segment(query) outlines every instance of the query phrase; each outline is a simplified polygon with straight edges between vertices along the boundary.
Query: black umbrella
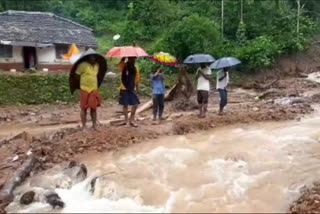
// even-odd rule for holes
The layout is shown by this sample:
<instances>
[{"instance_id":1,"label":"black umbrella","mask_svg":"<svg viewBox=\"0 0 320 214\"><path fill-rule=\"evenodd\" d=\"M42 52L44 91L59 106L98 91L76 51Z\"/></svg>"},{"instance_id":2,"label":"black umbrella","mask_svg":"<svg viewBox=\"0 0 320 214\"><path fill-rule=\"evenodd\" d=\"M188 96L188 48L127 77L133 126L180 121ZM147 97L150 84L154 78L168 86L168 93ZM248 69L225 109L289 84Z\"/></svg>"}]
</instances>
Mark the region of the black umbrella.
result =
<instances>
[{"instance_id":1,"label":"black umbrella","mask_svg":"<svg viewBox=\"0 0 320 214\"><path fill-rule=\"evenodd\" d=\"M191 55L187 57L184 61L185 64L197 64L206 63L210 64L214 62L215 60L211 55L207 54L194 54L196 55Z\"/></svg>"},{"instance_id":2,"label":"black umbrella","mask_svg":"<svg viewBox=\"0 0 320 214\"><path fill-rule=\"evenodd\" d=\"M96 57L96 60L99 66L99 69L97 77L98 82L98 86L99 88L102 83L107 70L107 63L105 58L92 49L88 49L88 50L84 52L81 56L75 63L72 68L70 72L69 79L69 83L71 94L73 94L75 90L80 89L80 76L76 74L76 71L80 63L86 61L87 57L92 55Z\"/></svg>"}]
</instances>

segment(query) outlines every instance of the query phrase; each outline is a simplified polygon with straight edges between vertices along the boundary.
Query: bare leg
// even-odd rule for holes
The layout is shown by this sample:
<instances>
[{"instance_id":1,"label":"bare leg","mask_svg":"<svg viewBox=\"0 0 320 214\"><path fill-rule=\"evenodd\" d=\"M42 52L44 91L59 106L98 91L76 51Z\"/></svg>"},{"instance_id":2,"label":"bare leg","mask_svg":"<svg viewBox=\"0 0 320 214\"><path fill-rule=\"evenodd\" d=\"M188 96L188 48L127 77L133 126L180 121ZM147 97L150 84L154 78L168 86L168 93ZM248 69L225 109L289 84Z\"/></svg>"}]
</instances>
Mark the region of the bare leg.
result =
<instances>
[{"instance_id":1,"label":"bare leg","mask_svg":"<svg viewBox=\"0 0 320 214\"><path fill-rule=\"evenodd\" d=\"M92 127L95 131L97 128L97 110L95 109L91 109L90 113L92 121Z\"/></svg>"},{"instance_id":2,"label":"bare leg","mask_svg":"<svg viewBox=\"0 0 320 214\"><path fill-rule=\"evenodd\" d=\"M136 125L134 121L135 121L135 115L138 105L134 105L136 106L132 106L130 118L130 125L135 126L133 127L137 127L137 123Z\"/></svg>"},{"instance_id":3,"label":"bare leg","mask_svg":"<svg viewBox=\"0 0 320 214\"><path fill-rule=\"evenodd\" d=\"M83 110L81 109L80 115L82 124L82 128L83 130L86 129L86 122L87 114L87 110Z\"/></svg>"},{"instance_id":4,"label":"bare leg","mask_svg":"<svg viewBox=\"0 0 320 214\"><path fill-rule=\"evenodd\" d=\"M206 117L207 109L208 108L208 104L204 104L203 107L203 116Z\"/></svg>"},{"instance_id":5,"label":"bare leg","mask_svg":"<svg viewBox=\"0 0 320 214\"><path fill-rule=\"evenodd\" d=\"M129 121L128 120L128 106L123 106L123 113L125 117L125 122L127 125Z\"/></svg>"}]
</instances>

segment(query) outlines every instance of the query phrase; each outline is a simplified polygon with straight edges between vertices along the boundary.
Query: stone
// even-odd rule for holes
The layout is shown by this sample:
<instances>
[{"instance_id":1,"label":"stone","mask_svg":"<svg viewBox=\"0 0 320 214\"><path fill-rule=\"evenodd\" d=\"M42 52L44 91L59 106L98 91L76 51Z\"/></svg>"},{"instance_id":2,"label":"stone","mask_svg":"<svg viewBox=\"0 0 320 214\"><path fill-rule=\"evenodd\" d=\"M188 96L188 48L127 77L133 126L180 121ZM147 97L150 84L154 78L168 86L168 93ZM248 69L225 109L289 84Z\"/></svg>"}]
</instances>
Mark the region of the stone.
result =
<instances>
[{"instance_id":1,"label":"stone","mask_svg":"<svg viewBox=\"0 0 320 214\"><path fill-rule=\"evenodd\" d=\"M253 107L253 109L252 110L256 112L260 110L258 107Z\"/></svg>"},{"instance_id":2,"label":"stone","mask_svg":"<svg viewBox=\"0 0 320 214\"><path fill-rule=\"evenodd\" d=\"M99 177L96 177L92 179L90 183L90 188L91 186L90 190L91 194L93 194L95 190L95 185L98 178Z\"/></svg>"},{"instance_id":3,"label":"stone","mask_svg":"<svg viewBox=\"0 0 320 214\"><path fill-rule=\"evenodd\" d=\"M68 168L72 168L76 166L77 166L77 162L73 160L69 162Z\"/></svg>"},{"instance_id":4,"label":"stone","mask_svg":"<svg viewBox=\"0 0 320 214\"><path fill-rule=\"evenodd\" d=\"M25 193L21 196L20 200L20 204L24 205L28 205L32 203L34 201L35 193L34 191L29 191Z\"/></svg>"},{"instance_id":5,"label":"stone","mask_svg":"<svg viewBox=\"0 0 320 214\"><path fill-rule=\"evenodd\" d=\"M14 162L18 160L19 158L19 156L17 154L12 160L12 162Z\"/></svg>"},{"instance_id":6,"label":"stone","mask_svg":"<svg viewBox=\"0 0 320 214\"><path fill-rule=\"evenodd\" d=\"M57 207L64 208L65 204L61 199L59 195L55 192L47 192L46 194L45 192L46 202L49 203L53 208Z\"/></svg>"},{"instance_id":7,"label":"stone","mask_svg":"<svg viewBox=\"0 0 320 214\"><path fill-rule=\"evenodd\" d=\"M87 167L83 164L81 164L80 167L81 171L85 178L87 177L88 172Z\"/></svg>"}]
</instances>

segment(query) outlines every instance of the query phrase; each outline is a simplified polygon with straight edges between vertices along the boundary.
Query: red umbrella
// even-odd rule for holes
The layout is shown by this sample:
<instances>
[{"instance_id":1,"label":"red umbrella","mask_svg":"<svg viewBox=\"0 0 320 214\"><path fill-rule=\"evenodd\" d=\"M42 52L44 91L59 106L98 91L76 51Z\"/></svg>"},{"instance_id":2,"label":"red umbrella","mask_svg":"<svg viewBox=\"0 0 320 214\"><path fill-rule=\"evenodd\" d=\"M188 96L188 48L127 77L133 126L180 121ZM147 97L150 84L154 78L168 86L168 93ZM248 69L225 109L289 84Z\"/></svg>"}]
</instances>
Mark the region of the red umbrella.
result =
<instances>
[{"instance_id":1,"label":"red umbrella","mask_svg":"<svg viewBox=\"0 0 320 214\"><path fill-rule=\"evenodd\" d=\"M148 53L141 48L136 46L124 46L120 47L115 47L110 50L106 55L107 58L115 58L132 57L147 57L148 55Z\"/></svg>"}]
</instances>

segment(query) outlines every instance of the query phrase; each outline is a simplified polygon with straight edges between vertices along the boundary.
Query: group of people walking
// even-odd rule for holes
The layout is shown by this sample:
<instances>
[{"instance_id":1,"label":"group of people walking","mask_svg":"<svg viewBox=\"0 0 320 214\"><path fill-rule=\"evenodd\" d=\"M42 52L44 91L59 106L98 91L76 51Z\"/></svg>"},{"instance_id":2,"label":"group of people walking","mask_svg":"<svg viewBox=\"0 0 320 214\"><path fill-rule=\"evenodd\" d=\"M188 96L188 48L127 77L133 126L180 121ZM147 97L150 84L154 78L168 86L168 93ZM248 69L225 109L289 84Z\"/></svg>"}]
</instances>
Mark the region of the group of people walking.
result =
<instances>
[{"instance_id":1,"label":"group of people walking","mask_svg":"<svg viewBox=\"0 0 320 214\"><path fill-rule=\"evenodd\" d=\"M90 55L84 58L80 64L78 65L75 73L80 77L80 100L82 128L86 130L87 110L90 109L90 114L93 125L93 129L97 129L97 108L101 106L101 99L98 90L98 78L97 78L99 67L96 57L94 55ZM119 104L123 106L123 110L124 118L123 125L134 127L138 127L135 118L137 108L140 103L138 93L139 93L140 73L139 69L136 65L136 57L129 57L121 59L116 68L121 72L121 78ZM197 99L199 106L199 118L205 118L208 110L208 104L212 78L212 72L208 64L202 63L198 69L196 74L197 82ZM162 67L160 67L150 75L150 80L152 84L153 102L153 120L163 120L164 104L164 100L166 91L164 82L165 78ZM227 104L227 88L229 81L229 77L228 70L225 68L217 71L216 88L219 92L220 98L219 115L222 115L224 108ZM129 105L132 108L129 110Z\"/></svg>"}]
</instances>

